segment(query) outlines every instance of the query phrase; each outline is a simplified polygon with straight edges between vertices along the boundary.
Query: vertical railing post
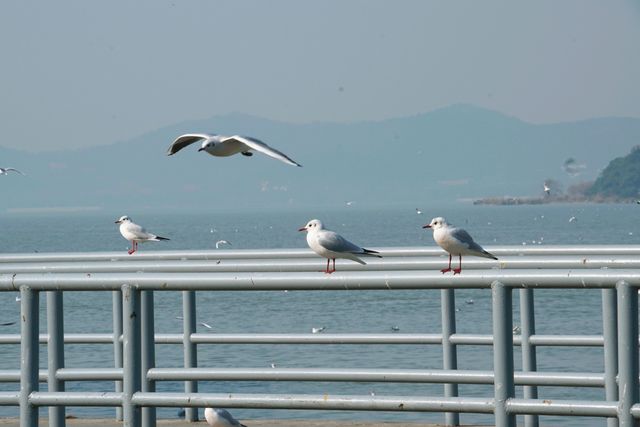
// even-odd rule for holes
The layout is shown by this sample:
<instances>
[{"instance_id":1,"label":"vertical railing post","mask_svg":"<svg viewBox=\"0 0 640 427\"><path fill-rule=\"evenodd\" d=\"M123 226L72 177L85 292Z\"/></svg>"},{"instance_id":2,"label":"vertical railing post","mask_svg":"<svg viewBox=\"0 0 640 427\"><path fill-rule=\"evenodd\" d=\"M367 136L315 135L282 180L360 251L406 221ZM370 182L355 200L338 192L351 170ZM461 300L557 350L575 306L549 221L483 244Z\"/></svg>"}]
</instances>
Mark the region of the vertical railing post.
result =
<instances>
[{"instance_id":1,"label":"vertical railing post","mask_svg":"<svg viewBox=\"0 0 640 427\"><path fill-rule=\"evenodd\" d=\"M492 298L494 373L494 385L495 405L494 414L496 427L516 427L515 415L507 413L507 401L515 396L513 350L513 336L512 289L497 281L492 283Z\"/></svg>"},{"instance_id":2,"label":"vertical railing post","mask_svg":"<svg viewBox=\"0 0 640 427\"><path fill-rule=\"evenodd\" d=\"M616 284L617 293L618 329L618 354L619 360L618 369L619 404L618 411L619 427L627 427L638 426L638 421L631 414L631 407L639 401L639 384L638 329L638 298L637 289L622 281Z\"/></svg>"},{"instance_id":3,"label":"vertical railing post","mask_svg":"<svg viewBox=\"0 0 640 427\"><path fill-rule=\"evenodd\" d=\"M184 357L184 368L193 368L197 367L197 351L196 344L191 341L191 336L196 330L196 310L195 291L183 291L183 335ZM197 408L185 408L185 420L189 422L193 422L198 420L198 415ZM185 393L196 393L198 389L197 381L185 381Z\"/></svg>"},{"instance_id":4,"label":"vertical railing post","mask_svg":"<svg viewBox=\"0 0 640 427\"><path fill-rule=\"evenodd\" d=\"M535 322L534 299L533 289L528 288L520 289L521 334L522 368L524 372L537 372L536 348L530 343L530 337L535 334ZM523 386L523 396L527 399L538 399L538 392L536 386ZM538 427L540 418L536 415L524 415L525 427Z\"/></svg>"},{"instance_id":5,"label":"vertical railing post","mask_svg":"<svg viewBox=\"0 0 640 427\"><path fill-rule=\"evenodd\" d=\"M608 401L618 401L618 391L616 379L618 371L618 348L617 325L617 302L615 289L602 289L602 312L604 348L604 363L605 385L605 399ZM618 427L618 418L607 418L607 427Z\"/></svg>"},{"instance_id":6,"label":"vertical railing post","mask_svg":"<svg viewBox=\"0 0 640 427\"><path fill-rule=\"evenodd\" d=\"M48 341L47 345L48 365L48 392L61 392L65 390L64 382L56 378L58 369L64 368L64 330L63 307L63 295L62 291L47 291L47 319ZM49 409L49 427L65 427L65 406L51 406Z\"/></svg>"},{"instance_id":7,"label":"vertical railing post","mask_svg":"<svg viewBox=\"0 0 640 427\"><path fill-rule=\"evenodd\" d=\"M126 284L122 286L123 304L123 398L123 425L126 427L140 427L141 423L141 414L140 407L133 404L132 398L135 393L140 391L141 385L141 361L140 352L141 348L140 341L140 292L136 287Z\"/></svg>"},{"instance_id":8,"label":"vertical railing post","mask_svg":"<svg viewBox=\"0 0 640 427\"><path fill-rule=\"evenodd\" d=\"M141 291L141 308L142 318L141 329L142 361L141 359L142 383L141 388L143 392L155 392L155 382L147 378L148 369L155 367L155 338L154 315L154 299L152 290ZM144 407L142 410L142 427L155 427L156 423L156 411L155 407Z\"/></svg>"},{"instance_id":9,"label":"vertical railing post","mask_svg":"<svg viewBox=\"0 0 640 427\"><path fill-rule=\"evenodd\" d=\"M112 305L113 327L113 340L114 362L114 368L123 368L123 352L121 339L123 332L123 317L122 308L123 300L121 290L112 291ZM122 411L122 407L116 407L116 421L122 421L123 417ZM115 392L123 392L122 381L115 381Z\"/></svg>"},{"instance_id":10,"label":"vertical railing post","mask_svg":"<svg viewBox=\"0 0 640 427\"><path fill-rule=\"evenodd\" d=\"M443 369L450 370L457 370L457 350L455 344L451 343L450 336L456 333L455 308L455 298L454 289L441 289L442 330ZM445 415L445 425L450 426L459 426L459 413L447 412ZM444 397L458 397L458 384L444 384Z\"/></svg>"},{"instance_id":11,"label":"vertical railing post","mask_svg":"<svg viewBox=\"0 0 640 427\"><path fill-rule=\"evenodd\" d=\"M21 302L21 361L20 396L19 400L20 404L20 427L38 427L38 408L30 404L30 396L33 391L39 391L39 292L32 289L26 286L20 286Z\"/></svg>"}]
</instances>

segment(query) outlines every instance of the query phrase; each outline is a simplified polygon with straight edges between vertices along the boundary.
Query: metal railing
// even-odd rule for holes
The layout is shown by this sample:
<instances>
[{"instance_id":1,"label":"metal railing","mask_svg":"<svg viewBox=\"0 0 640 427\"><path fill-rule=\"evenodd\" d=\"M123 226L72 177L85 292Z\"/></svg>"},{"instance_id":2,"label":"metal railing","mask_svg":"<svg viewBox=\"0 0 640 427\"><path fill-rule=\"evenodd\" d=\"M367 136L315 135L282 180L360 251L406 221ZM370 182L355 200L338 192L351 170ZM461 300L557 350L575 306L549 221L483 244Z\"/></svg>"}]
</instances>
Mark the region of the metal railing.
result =
<instances>
[{"instance_id":1,"label":"metal railing","mask_svg":"<svg viewBox=\"0 0 640 427\"><path fill-rule=\"evenodd\" d=\"M50 406L49 425L65 426L64 406L116 406L125 426L155 426L155 407L187 407L186 420L195 421L197 407L210 406L245 408L443 412L446 425L459 425L458 413L493 413L496 426L515 426L515 416L523 414L526 427L536 427L539 415L564 415L606 417L609 427L638 425L640 414L638 359L638 301L640 246L545 246L541 247L493 247L490 251L500 257L499 263L467 257L462 275L443 275L438 271L443 265L442 251L435 248L380 248L385 258L370 260L367 266L344 262L333 275L317 273L322 260L306 250L277 250L150 252L131 256L113 253L18 254L0 255L0 291L20 291L21 333L0 335L0 344L20 344L20 369L0 371L0 382L20 382L20 390L0 393L0 405L19 406L21 426L37 427L39 406ZM442 331L431 334L196 334L196 291L341 290L407 290L412 289L441 289ZM416 370L402 369L198 368L197 345L214 344L418 344L442 346L443 370ZM232 394L198 393L198 381L330 381L444 384L444 396L405 396L281 394ZM535 333L534 289L602 289L602 335L539 335ZM111 333L64 334L63 294L76 291L113 292L113 329ZM604 372L537 372L536 348L542 346L603 346ZM491 289L493 334L461 334L456 332L455 289ZM156 334L154 323L154 295L155 291L181 291L183 296L183 334ZM112 344L115 363L113 368L65 368L64 345L74 343ZM457 350L460 345L493 346L493 371L458 369ZM605 400L551 400L538 398L538 386L605 388ZM183 345L185 368L155 368L155 346L159 344ZM65 381L116 381L115 392L65 392ZM493 394L483 397L460 397L459 384L493 384ZM161 381L185 381L185 393L156 392L155 383ZM39 334L39 293L46 292L48 334ZM513 289L520 291L520 335L513 335ZM48 346L48 370L39 371L40 343ZM514 369L514 346L520 346L522 371ZM515 388L522 385L523 398L516 398ZM47 392L39 391L42 380L47 382Z\"/></svg>"}]
</instances>

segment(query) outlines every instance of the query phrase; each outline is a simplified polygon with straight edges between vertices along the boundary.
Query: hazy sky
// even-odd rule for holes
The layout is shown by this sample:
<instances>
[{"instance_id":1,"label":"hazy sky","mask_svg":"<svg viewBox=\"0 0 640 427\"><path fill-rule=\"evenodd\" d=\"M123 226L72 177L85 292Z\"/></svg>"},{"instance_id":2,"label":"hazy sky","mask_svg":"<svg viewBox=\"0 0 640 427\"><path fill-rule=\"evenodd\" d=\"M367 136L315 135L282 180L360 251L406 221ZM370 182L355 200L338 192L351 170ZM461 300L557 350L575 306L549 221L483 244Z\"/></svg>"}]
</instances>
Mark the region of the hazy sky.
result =
<instances>
[{"instance_id":1,"label":"hazy sky","mask_svg":"<svg viewBox=\"0 0 640 427\"><path fill-rule=\"evenodd\" d=\"M504 112L532 122L555 122L611 115L640 117L640 3L635 0L611 1L583 0L519 2L499 1L200 1L29 1L3 0L0 4L0 117L3 135L1 146L34 150L114 143L177 122L235 111L290 122L375 120L424 112L455 103L470 103Z\"/></svg>"}]
</instances>

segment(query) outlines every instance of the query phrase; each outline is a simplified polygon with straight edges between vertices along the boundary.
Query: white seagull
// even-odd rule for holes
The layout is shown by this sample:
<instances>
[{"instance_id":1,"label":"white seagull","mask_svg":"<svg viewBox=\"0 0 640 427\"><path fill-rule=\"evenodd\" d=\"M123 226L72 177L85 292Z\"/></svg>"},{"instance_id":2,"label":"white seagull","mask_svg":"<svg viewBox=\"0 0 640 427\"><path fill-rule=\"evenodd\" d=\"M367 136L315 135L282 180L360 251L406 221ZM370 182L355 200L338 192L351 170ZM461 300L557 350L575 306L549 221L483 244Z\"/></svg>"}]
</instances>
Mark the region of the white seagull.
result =
<instances>
[{"instance_id":1,"label":"white seagull","mask_svg":"<svg viewBox=\"0 0 640 427\"><path fill-rule=\"evenodd\" d=\"M210 408L205 408L204 413L205 418L209 426L216 427L247 427L241 423L232 416L228 411L224 409Z\"/></svg>"},{"instance_id":2,"label":"white seagull","mask_svg":"<svg viewBox=\"0 0 640 427\"><path fill-rule=\"evenodd\" d=\"M218 240L215 244L216 249L219 249L220 246L225 244L230 245L232 244L229 241L225 240Z\"/></svg>"},{"instance_id":3,"label":"white seagull","mask_svg":"<svg viewBox=\"0 0 640 427\"><path fill-rule=\"evenodd\" d=\"M309 246L314 252L323 257L327 258L327 267L325 273L330 274L336 271L335 264L336 258L350 259L363 265L367 264L355 255L371 255L382 259L378 252L360 247L352 243L333 231L325 230L321 220L313 219L297 231L307 231L306 239ZM329 264L330 260L333 260L333 267L330 271Z\"/></svg>"},{"instance_id":4,"label":"white seagull","mask_svg":"<svg viewBox=\"0 0 640 427\"><path fill-rule=\"evenodd\" d=\"M132 243L132 248L127 252L132 255L137 249L138 243L141 242L168 240L168 238L162 237L149 233L141 226L132 222L128 216L124 215L114 222L120 224L119 229L121 235Z\"/></svg>"},{"instance_id":5,"label":"white seagull","mask_svg":"<svg viewBox=\"0 0 640 427\"><path fill-rule=\"evenodd\" d=\"M0 175L8 175L8 172L15 172L21 175L25 175L25 174L14 168L9 167L7 168L1 168L0 166Z\"/></svg>"},{"instance_id":6,"label":"white seagull","mask_svg":"<svg viewBox=\"0 0 640 427\"><path fill-rule=\"evenodd\" d=\"M545 182L543 185L543 190L546 196L550 196L551 189L547 183Z\"/></svg>"},{"instance_id":7,"label":"white seagull","mask_svg":"<svg viewBox=\"0 0 640 427\"><path fill-rule=\"evenodd\" d=\"M452 255L459 255L459 268L453 269L454 275L461 273L461 259L462 255L470 255L494 259L499 259L485 250L481 246L476 243L466 230L449 225L443 217L433 218L431 222L422 228L433 228L433 235L435 242L449 254L449 263L447 268L441 270L442 274L452 270L451 267Z\"/></svg>"},{"instance_id":8,"label":"white seagull","mask_svg":"<svg viewBox=\"0 0 640 427\"><path fill-rule=\"evenodd\" d=\"M254 151L260 152L290 165L301 167L302 166L281 152L269 146L265 143L255 138L236 135L230 136L202 133L180 135L171 145L168 150L167 155L172 155L189 145L196 142L201 141L201 148L197 151L204 151L213 156L224 157L230 156L239 153L246 156L252 156Z\"/></svg>"}]
</instances>

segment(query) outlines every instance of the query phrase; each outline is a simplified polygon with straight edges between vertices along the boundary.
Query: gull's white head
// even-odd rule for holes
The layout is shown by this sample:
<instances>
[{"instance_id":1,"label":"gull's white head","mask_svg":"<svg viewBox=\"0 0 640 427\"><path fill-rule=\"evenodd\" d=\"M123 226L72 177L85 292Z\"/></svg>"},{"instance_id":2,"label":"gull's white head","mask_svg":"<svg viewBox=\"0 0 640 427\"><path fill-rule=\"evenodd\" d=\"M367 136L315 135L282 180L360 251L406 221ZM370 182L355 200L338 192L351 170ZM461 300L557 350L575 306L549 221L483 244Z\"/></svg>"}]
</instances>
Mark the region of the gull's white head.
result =
<instances>
[{"instance_id":1,"label":"gull's white head","mask_svg":"<svg viewBox=\"0 0 640 427\"><path fill-rule=\"evenodd\" d=\"M116 224L120 224L128 222L131 222L131 220L128 216L124 215L125 216L121 216L117 221L115 221Z\"/></svg>"},{"instance_id":2,"label":"gull's white head","mask_svg":"<svg viewBox=\"0 0 640 427\"><path fill-rule=\"evenodd\" d=\"M323 229L323 225L321 221L316 219L314 219L309 221L306 225L298 230L299 231L310 231L321 230Z\"/></svg>"},{"instance_id":3,"label":"gull's white head","mask_svg":"<svg viewBox=\"0 0 640 427\"><path fill-rule=\"evenodd\" d=\"M423 226L422 228L440 229L448 226L448 224L445 218L441 217L435 217L437 218L433 218L429 224Z\"/></svg>"},{"instance_id":4,"label":"gull's white head","mask_svg":"<svg viewBox=\"0 0 640 427\"><path fill-rule=\"evenodd\" d=\"M206 140L202 142L201 148L198 149L198 151L202 151L206 150L209 146L213 146L214 144L214 142L209 140Z\"/></svg>"}]
</instances>

